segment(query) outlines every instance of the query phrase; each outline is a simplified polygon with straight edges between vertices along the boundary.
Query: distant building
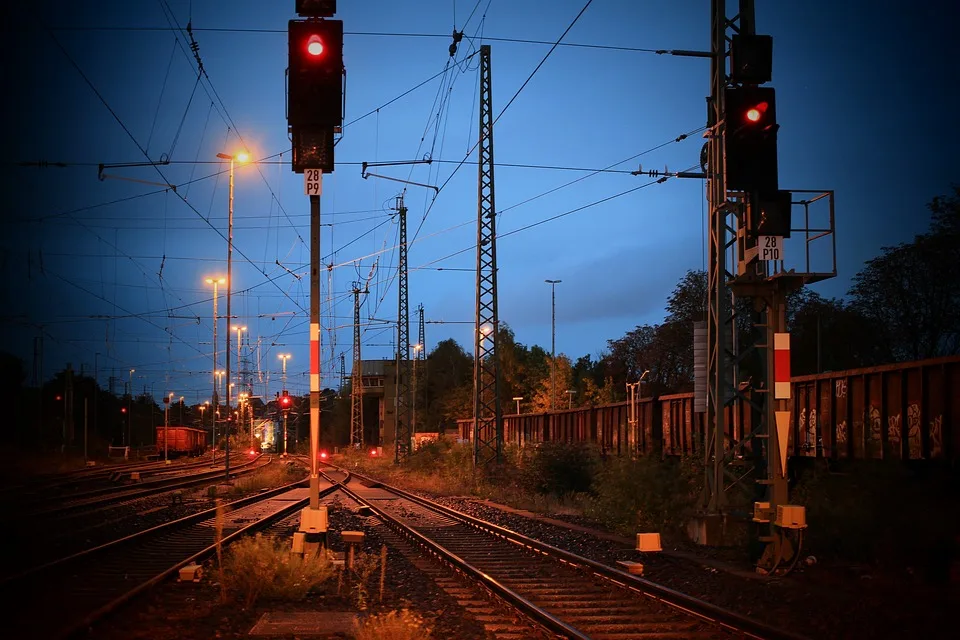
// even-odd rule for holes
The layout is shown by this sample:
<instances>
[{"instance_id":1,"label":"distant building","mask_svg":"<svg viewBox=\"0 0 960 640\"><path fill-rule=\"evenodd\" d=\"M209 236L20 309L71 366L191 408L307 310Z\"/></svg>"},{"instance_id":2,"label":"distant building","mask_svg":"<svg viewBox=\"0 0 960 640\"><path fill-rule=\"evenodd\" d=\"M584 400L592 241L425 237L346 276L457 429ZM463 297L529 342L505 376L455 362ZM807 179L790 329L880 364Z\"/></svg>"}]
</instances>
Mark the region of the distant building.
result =
<instances>
[{"instance_id":1,"label":"distant building","mask_svg":"<svg viewBox=\"0 0 960 640\"><path fill-rule=\"evenodd\" d=\"M383 447L384 455L391 455L395 447L397 406L397 382L396 378L397 360L361 360L364 417L364 440L366 445ZM412 371L413 361L410 361Z\"/></svg>"}]
</instances>

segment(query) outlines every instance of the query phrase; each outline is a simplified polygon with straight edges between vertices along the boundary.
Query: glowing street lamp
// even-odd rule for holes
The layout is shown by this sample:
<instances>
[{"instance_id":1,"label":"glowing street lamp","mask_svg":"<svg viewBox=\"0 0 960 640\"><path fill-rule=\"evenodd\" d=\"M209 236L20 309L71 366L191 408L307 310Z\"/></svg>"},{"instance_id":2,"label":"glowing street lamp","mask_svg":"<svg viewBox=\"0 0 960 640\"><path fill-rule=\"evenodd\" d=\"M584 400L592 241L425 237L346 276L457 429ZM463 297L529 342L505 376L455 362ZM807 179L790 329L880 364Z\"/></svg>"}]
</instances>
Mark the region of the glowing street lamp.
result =
<instances>
[{"instance_id":1,"label":"glowing street lamp","mask_svg":"<svg viewBox=\"0 0 960 640\"><path fill-rule=\"evenodd\" d=\"M227 288L226 299L228 324L231 317L232 262L233 242L234 177L236 161L243 163L249 161L249 155L245 152L239 152L234 155L218 152L217 157L229 161L228 218L228 247L226 284ZM227 380L230 380L230 333L228 330L226 338L226 362L225 367ZM225 477L229 480L229 432L225 449ZM230 392L228 386L226 398L226 409L229 416L230 404Z\"/></svg>"}]
</instances>

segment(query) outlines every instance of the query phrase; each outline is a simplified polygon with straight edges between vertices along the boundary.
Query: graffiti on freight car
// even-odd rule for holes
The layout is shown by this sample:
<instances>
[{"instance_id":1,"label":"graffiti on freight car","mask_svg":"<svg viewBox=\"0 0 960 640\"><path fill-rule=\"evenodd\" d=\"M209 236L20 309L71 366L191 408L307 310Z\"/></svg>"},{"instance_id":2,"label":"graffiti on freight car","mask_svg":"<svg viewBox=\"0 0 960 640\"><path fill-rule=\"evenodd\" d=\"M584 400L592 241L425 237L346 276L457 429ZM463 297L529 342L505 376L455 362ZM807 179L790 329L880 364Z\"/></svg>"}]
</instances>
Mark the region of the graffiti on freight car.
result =
<instances>
[{"instance_id":1,"label":"graffiti on freight car","mask_svg":"<svg viewBox=\"0 0 960 640\"><path fill-rule=\"evenodd\" d=\"M877 406L869 405L869 423L870 427L869 434L869 439L871 443L871 451L875 457L882 457L881 447L882 431L880 412Z\"/></svg>"},{"instance_id":2,"label":"graffiti on freight car","mask_svg":"<svg viewBox=\"0 0 960 640\"><path fill-rule=\"evenodd\" d=\"M845 398L847 394L847 383L846 379L836 380L835 387L835 394L837 398Z\"/></svg>"},{"instance_id":3,"label":"graffiti on freight car","mask_svg":"<svg viewBox=\"0 0 960 640\"><path fill-rule=\"evenodd\" d=\"M939 415L930 422L930 458L940 458L942 451L942 438L941 434L943 415Z\"/></svg>"},{"instance_id":4,"label":"graffiti on freight car","mask_svg":"<svg viewBox=\"0 0 960 640\"><path fill-rule=\"evenodd\" d=\"M837 425L836 435L837 445L840 454L846 456L848 437L848 426L846 420L842 420Z\"/></svg>"},{"instance_id":5,"label":"graffiti on freight car","mask_svg":"<svg viewBox=\"0 0 960 640\"><path fill-rule=\"evenodd\" d=\"M899 450L901 443L901 414L899 414L888 416L888 427L887 431L888 435L888 442L892 453L893 453Z\"/></svg>"},{"instance_id":6,"label":"graffiti on freight car","mask_svg":"<svg viewBox=\"0 0 960 640\"><path fill-rule=\"evenodd\" d=\"M915 403L908 406L907 417L908 440L909 456L912 459L918 459L923 457L922 452L921 419L919 405Z\"/></svg>"},{"instance_id":7,"label":"graffiti on freight car","mask_svg":"<svg viewBox=\"0 0 960 640\"><path fill-rule=\"evenodd\" d=\"M815 455L816 451L818 418L817 410L813 407L810 411L808 421L808 426L806 434L806 442L810 455Z\"/></svg>"}]
</instances>

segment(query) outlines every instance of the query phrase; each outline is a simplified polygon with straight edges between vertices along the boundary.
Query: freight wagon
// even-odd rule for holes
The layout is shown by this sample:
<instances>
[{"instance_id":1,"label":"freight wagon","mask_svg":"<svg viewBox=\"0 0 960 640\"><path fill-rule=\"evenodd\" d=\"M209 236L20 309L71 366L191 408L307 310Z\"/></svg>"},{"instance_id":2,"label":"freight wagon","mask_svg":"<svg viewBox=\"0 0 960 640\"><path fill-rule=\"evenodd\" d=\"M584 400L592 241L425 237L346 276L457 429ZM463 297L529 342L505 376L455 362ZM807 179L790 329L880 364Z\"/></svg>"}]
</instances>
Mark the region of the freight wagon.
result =
<instances>
[{"instance_id":1,"label":"freight wagon","mask_svg":"<svg viewBox=\"0 0 960 640\"><path fill-rule=\"evenodd\" d=\"M789 452L790 457L858 458L960 461L960 356L942 358L813 375L794 377L791 382ZM521 445L543 442L588 442L597 445L607 455L655 455L668 456L703 455L706 413L694 412L694 395L689 393L639 399L636 424L630 425L628 402L534 414L504 415L504 442ZM748 403L737 402L725 407L725 450L735 447L752 429L753 417ZM472 420L458 420L459 437L472 441Z\"/></svg>"},{"instance_id":2,"label":"freight wagon","mask_svg":"<svg viewBox=\"0 0 960 640\"><path fill-rule=\"evenodd\" d=\"M182 455L195 456L201 455L206 450L207 442L207 431L183 426L156 426L156 440L158 453L163 457L166 441L167 445L167 453L169 457L182 456Z\"/></svg>"}]
</instances>

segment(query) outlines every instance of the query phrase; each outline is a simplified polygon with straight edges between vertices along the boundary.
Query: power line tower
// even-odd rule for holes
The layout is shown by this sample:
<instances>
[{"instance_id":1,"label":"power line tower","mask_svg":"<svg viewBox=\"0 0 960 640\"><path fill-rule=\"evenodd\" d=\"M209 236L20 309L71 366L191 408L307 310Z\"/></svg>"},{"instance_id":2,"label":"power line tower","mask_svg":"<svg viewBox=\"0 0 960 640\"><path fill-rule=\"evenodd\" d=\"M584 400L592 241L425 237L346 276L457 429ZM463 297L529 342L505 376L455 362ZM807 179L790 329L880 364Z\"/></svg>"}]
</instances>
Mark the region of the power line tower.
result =
<instances>
[{"instance_id":1,"label":"power line tower","mask_svg":"<svg viewBox=\"0 0 960 640\"><path fill-rule=\"evenodd\" d=\"M345 353L341 351L339 359L340 363L340 394L342 398L342 391L345 386L346 382L345 361Z\"/></svg>"},{"instance_id":2,"label":"power line tower","mask_svg":"<svg viewBox=\"0 0 960 640\"><path fill-rule=\"evenodd\" d=\"M362 447L364 443L363 396L360 315L360 295L369 292L365 284L362 290L358 281L353 283L354 307L354 330L353 359L351 393L351 420L350 445L356 447Z\"/></svg>"},{"instance_id":3,"label":"power line tower","mask_svg":"<svg viewBox=\"0 0 960 640\"><path fill-rule=\"evenodd\" d=\"M501 462L503 436L501 408L499 394L499 362L497 349L499 328L498 315L496 251L496 220L494 176L492 87L490 45L480 45L479 97L478 220L476 286L476 303L474 387L474 417L473 430L475 466Z\"/></svg>"},{"instance_id":4,"label":"power line tower","mask_svg":"<svg viewBox=\"0 0 960 640\"><path fill-rule=\"evenodd\" d=\"M397 406L395 464L407 459L410 451L411 435L411 386L409 328L409 312L407 244L406 210L402 194L397 197L396 205L399 221L398 305L397 378Z\"/></svg>"},{"instance_id":5,"label":"power line tower","mask_svg":"<svg viewBox=\"0 0 960 640\"><path fill-rule=\"evenodd\" d=\"M754 0L740 0L737 19L727 20L725 0L711 0L711 94L708 100L707 143L703 157L710 214L706 358L705 480L700 515L691 530L697 543L719 544L731 517L744 517L752 523L759 569L773 573L784 562L790 570L798 558L793 539L799 543L806 522L802 507L788 504L787 463L790 411L789 335L785 320L785 298L790 291L836 275L833 192L781 191L777 171L777 125L774 88L761 86L772 78L772 38L755 34ZM810 242L827 237L830 241L825 250L832 259L832 269L813 269ZM804 235L805 245L796 249L807 257L785 269L784 239ZM825 201L829 208L826 224L811 224L810 205ZM793 228L791 212L794 203L804 207L804 228ZM744 434L741 424L727 419L747 411L752 431ZM754 374L750 381L740 381L740 369L753 364ZM794 202L793 194L817 194Z\"/></svg>"}]
</instances>

